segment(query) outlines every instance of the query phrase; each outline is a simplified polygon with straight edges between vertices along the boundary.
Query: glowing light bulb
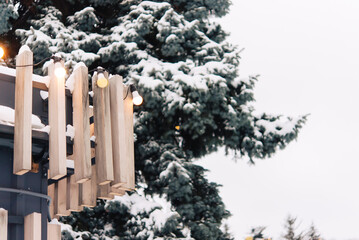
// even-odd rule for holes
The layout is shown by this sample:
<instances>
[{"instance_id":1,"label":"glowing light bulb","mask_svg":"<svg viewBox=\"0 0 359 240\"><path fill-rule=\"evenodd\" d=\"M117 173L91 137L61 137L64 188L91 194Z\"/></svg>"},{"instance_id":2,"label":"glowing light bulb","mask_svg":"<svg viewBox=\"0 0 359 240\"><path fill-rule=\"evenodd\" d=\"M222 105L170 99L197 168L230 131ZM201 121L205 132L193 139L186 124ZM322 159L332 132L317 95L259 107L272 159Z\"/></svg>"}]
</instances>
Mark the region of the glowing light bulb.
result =
<instances>
[{"instance_id":1,"label":"glowing light bulb","mask_svg":"<svg viewBox=\"0 0 359 240\"><path fill-rule=\"evenodd\" d=\"M62 67L60 63L59 65L61 66L57 66L56 65L58 65L57 63L55 66L55 70L54 71L56 77L59 78L65 78L66 74L66 71L64 67Z\"/></svg>"},{"instance_id":2,"label":"glowing light bulb","mask_svg":"<svg viewBox=\"0 0 359 240\"><path fill-rule=\"evenodd\" d=\"M107 87L108 85L108 80L104 75L102 72L98 74L98 78L96 83L98 87L103 88Z\"/></svg>"},{"instance_id":3,"label":"glowing light bulb","mask_svg":"<svg viewBox=\"0 0 359 240\"><path fill-rule=\"evenodd\" d=\"M1 46L0 49L0 58L2 58L4 56L5 52L3 48Z\"/></svg>"},{"instance_id":4,"label":"glowing light bulb","mask_svg":"<svg viewBox=\"0 0 359 240\"><path fill-rule=\"evenodd\" d=\"M137 91L133 91L135 92L132 92L133 100L133 104L136 105L141 105L143 101L142 95L141 97Z\"/></svg>"},{"instance_id":5,"label":"glowing light bulb","mask_svg":"<svg viewBox=\"0 0 359 240\"><path fill-rule=\"evenodd\" d=\"M142 96L140 96L134 84L130 84L130 90L132 94L133 100L133 104L136 105L141 105L143 101L143 100Z\"/></svg>"}]
</instances>

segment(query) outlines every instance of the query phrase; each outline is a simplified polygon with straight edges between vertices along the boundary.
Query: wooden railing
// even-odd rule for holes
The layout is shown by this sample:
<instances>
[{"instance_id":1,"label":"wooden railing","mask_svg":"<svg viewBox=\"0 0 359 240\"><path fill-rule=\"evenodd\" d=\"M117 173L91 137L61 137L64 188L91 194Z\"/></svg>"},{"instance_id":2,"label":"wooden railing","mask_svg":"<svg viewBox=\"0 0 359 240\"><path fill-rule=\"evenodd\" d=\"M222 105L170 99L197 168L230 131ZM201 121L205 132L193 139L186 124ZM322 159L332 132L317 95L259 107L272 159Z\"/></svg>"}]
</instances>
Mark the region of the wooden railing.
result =
<instances>
[{"instance_id":1,"label":"wooden railing","mask_svg":"<svg viewBox=\"0 0 359 240\"><path fill-rule=\"evenodd\" d=\"M85 207L92 207L96 205L96 199L111 199L116 195L124 195L126 191L132 191L135 187L134 160L133 113L132 95L127 86L123 84L122 76L115 75L110 78L108 87L103 88L97 87L97 76L96 71L92 78L93 94L93 108L89 106L88 68L82 63L76 66L69 79L74 82L72 91L73 121L73 126L75 130L73 154L68 156L66 150L65 89L65 79L55 75L55 67L63 66L63 62L51 62L48 66L48 77L43 77L32 75L33 54L27 46L21 48L17 57L16 78L14 144L13 174L22 175L30 171L32 166L31 146L32 136L31 118L32 114L32 100L33 88L39 88L48 92L49 127L49 170L48 178L56 181L48 187L48 194L53 200L50 206L50 215L54 217L67 216L73 211L80 211ZM25 239L41 239L41 218L39 213L32 213L24 218ZM6 210L0 208L0 239L7 239L7 225L8 216ZM48 224L48 239L61 239L60 225ZM68 174L67 159L74 160L73 174ZM90 138L93 134L96 138L94 148L91 148ZM90 119L93 115L94 123L90 125Z\"/></svg>"}]
</instances>

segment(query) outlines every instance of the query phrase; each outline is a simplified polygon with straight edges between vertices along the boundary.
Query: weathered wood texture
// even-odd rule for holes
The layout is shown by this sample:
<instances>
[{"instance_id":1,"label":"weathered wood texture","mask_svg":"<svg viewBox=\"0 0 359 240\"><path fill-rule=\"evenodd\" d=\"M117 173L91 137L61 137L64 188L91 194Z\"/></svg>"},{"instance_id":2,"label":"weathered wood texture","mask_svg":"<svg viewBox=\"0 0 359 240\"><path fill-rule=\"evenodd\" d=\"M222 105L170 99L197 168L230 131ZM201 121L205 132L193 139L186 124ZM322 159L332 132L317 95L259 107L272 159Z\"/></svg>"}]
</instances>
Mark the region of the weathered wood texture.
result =
<instances>
[{"instance_id":1,"label":"weathered wood texture","mask_svg":"<svg viewBox=\"0 0 359 240\"><path fill-rule=\"evenodd\" d=\"M84 65L75 69L73 73L74 81L74 90L72 94L73 102L73 125L75 129L74 146L75 168L75 172L76 182L82 183L90 179L91 175L91 156L90 135L89 112L89 105L88 82L88 72L87 67Z\"/></svg>"},{"instance_id":2,"label":"weathered wood texture","mask_svg":"<svg viewBox=\"0 0 359 240\"><path fill-rule=\"evenodd\" d=\"M24 240L41 240L41 214L35 212L24 217Z\"/></svg>"},{"instance_id":3,"label":"weathered wood texture","mask_svg":"<svg viewBox=\"0 0 359 240\"><path fill-rule=\"evenodd\" d=\"M133 114L133 107L132 94L129 92L127 97L125 98L124 103L125 128L125 149L127 149L127 155L125 163L126 174L125 177L125 184L120 186L123 189L130 190L134 190L135 188L135 171L134 148L134 137ZM124 92L128 91L128 86L126 86Z\"/></svg>"},{"instance_id":4,"label":"weathered wood texture","mask_svg":"<svg viewBox=\"0 0 359 240\"><path fill-rule=\"evenodd\" d=\"M16 65L20 66L16 68L15 97L15 117L14 140L14 150L13 173L19 175L21 175L31 170L32 152L31 148L32 146L32 103L33 93L32 78L33 66L23 66L33 64L33 54L27 46L23 46L20 50L19 54L16 59Z\"/></svg>"},{"instance_id":5,"label":"weathered wood texture","mask_svg":"<svg viewBox=\"0 0 359 240\"><path fill-rule=\"evenodd\" d=\"M124 86L122 76L116 75L111 77L109 81L110 95L111 117L112 144L113 156L114 176L114 180L110 185L114 187L119 187L124 184L128 182L128 171L131 169L128 169L128 162L130 158L129 153L130 150L127 148L126 139L125 121L124 98Z\"/></svg>"},{"instance_id":6,"label":"weathered wood texture","mask_svg":"<svg viewBox=\"0 0 359 240\"><path fill-rule=\"evenodd\" d=\"M96 84L97 78L97 74L95 73L92 79L92 86L94 94L93 101L94 121L95 125L96 147L96 159L97 181L99 185L106 184L114 180L113 165L112 145L111 134L111 127L110 104L110 94L109 87L99 88Z\"/></svg>"},{"instance_id":7,"label":"weathered wood texture","mask_svg":"<svg viewBox=\"0 0 359 240\"><path fill-rule=\"evenodd\" d=\"M4 209L0 208L0 240L7 240L8 230L8 211Z\"/></svg>"},{"instance_id":8,"label":"weathered wood texture","mask_svg":"<svg viewBox=\"0 0 359 240\"><path fill-rule=\"evenodd\" d=\"M72 211L78 212L83 210L83 208L79 203L79 185L80 184L76 183L75 175L69 175L71 176L67 177L67 210Z\"/></svg>"},{"instance_id":9,"label":"weathered wood texture","mask_svg":"<svg viewBox=\"0 0 359 240\"><path fill-rule=\"evenodd\" d=\"M61 225L57 224L54 224L48 223L47 226L48 227L47 232L47 240L61 240Z\"/></svg>"},{"instance_id":10,"label":"weathered wood texture","mask_svg":"<svg viewBox=\"0 0 359 240\"><path fill-rule=\"evenodd\" d=\"M97 177L96 168L94 164L92 167L92 174L91 179L79 185L80 189L80 196L79 194L80 201L80 205L83 206L88 207L92 207L96 206L97 188L98 187L97 182Z\"/></svg>"},{"instance_id":11,"label":"weathered wood texture","mask_svg":"<svg viewBox=\"0 0 359 240\"><path fill-rule=\"evenodd\" d=\"M50 127L49 142L49 154L50 176L51 179L58 179L66 175L67 172L66 167L66 131L65 90L65 79L61 77L60 78L55 76L55 68L63 67L63 62L58 62L54 63L50 63L48 67L48 72L50 77L49 92L49 96L48 100L49 104L49 123Z\"/></svg>"}]
</instances>

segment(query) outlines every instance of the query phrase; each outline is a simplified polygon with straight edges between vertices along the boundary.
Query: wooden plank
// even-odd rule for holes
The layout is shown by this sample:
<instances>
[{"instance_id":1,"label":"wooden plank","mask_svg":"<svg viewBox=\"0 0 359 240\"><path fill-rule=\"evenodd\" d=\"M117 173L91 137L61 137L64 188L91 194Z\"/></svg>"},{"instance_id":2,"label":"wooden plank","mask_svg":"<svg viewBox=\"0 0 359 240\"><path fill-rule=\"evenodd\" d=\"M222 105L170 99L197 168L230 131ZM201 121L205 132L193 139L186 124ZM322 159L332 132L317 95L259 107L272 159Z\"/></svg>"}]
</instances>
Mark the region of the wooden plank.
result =
<instances>
[{"instance_id":1,"label":"wooden plank","mask_svg":"<svg viewBox=\"0 0 359 240\"><path fill-rule=\"evenodd\" d=\"M98 199L102 199L109 200L114 198L112 197L114 196L110 195L111 188L110 183L103 185L99 185L97 189L97 197Z\"/></svg>"},{"instance_id":2,"label":"wooden plank","mask_svg":"<svg viewBox=\"0 0 359 240\"><path fill-rule=\"evenodd\" d=\"M48 186L48 196L52 198L49 208L50 213L50 217L53 218L54 216L55 200L55 184L52 184Z\"/></svg>"},{"instance_id":3,"label":"wooden plank","mask_svg":"<svg viewBox=\"0 0 359 240\"><path fill-rule=\"evenodd\" d=\"M112 187L118 187L128 182L128 162L130 158L129 154L129 150L126 146L125 114L124 105L124 86L122 77L118 75L112 76L109 81L110 93L111 119L112 143L113 156L114 174L114 180L112 183Z\"/></svg>"},{"instance_id":4,"label":"wooden plank","mask_svg":"<svg viewBox=\"0 0 359 240\"><path fill-rule=\"evenodd\" d=\"M48 227L47 230L47 240L61 240L61 225L59 224L54 224L48 223L47 226Z\"/></svg>"},{"instance_id":5,"label":"wooden plank","mask_svg":"<svg viewBox=\"0 0 359 240\"><path fill-rule=\"evenodd\" d=\"M125 164L125 184L120 187L130 190L134 190L135 188L135 170L134 147L134 139L133 116L133 106L132 95L130 92L124 101L124 106L125 128L125 149L127 150L127 154ZM125 87L128 88L128 86ZM127 89L124 90L127 91Z\"/></svg>"},{"instance_id":6,"label":"wooden plank","mask_svg":"<svg viewBox=\"0 0 359 240\"><path fill-rule=\"evenodd\" d=\"M97 182L97 177L96 168L94 164L92 167L92 174L91 179L79 185L80 187L80 197L79 195L80 201L80 205L86 207L92 207L96 206L97 188L98 187Z\"/></svg>"},{"instance_id":7,"label":"wooden plank","mask_svg":"<svg viewBox=\"0 0 359 240\"><path fill-rule=\"evenodd\" d=\"M126 191L124 190L112 187L111 186L111 190L109 194L117 196L121 196L125 195Z\"/></svg>"},{"instance_id":8,"label":"wooden plank","mask_svg":"<svg viewBox=\"0 0 359 240\"><path fill-rule=\"evenodd\" d=\"M67 210L72 211L78 212L83 210L83 208L79 203L79 185L80 184L76 183L76 179L75 175L69 175L71 176L67 177Z\"/></svg>"},{"instance_id":9,"label":"wooden plank","mask_svg":"<svg viewBox=\"0 0 359 240\"><path fill-rule=\"evenodd\" d=\"M0 208L0 240L5 239L3 240L7 240L8 230L8 211L2 208Z\"/></svg>"},{"instance_id":10,"label":"wooden plank","mask_svg":"<svg viewBox=\"0 0 359 240\"><path fill-rule=\"evenodd\" d=\"M67 178L64 178L55 183L55 206L54 211L55 209L55 215L60 216L68 216L70 213L71 212L67 210Z\"/></svg>"},{"instance_id":11,"label":"wooden plank","mask_svg":"<svg viewBox=\"0 0 359 240\"><path fill-rule=\"evenodd\" d=\"M109 87L99 88L96 83L97 79L96 71L92 79L92 86L94 94L93 100L94 122L95 126L96 146L96 160L97 180L99 185L103 185L108 183L114 180L112 148L111 131L110 101L110 94Z\"/></svg>"},{"instance_id":12,"label":"wooden plank","mask_svg":"<svg viewBox=\"0 0 359 240\"><path fill-rule=\"evenodd\" d=\"M65 94L65 79L56 77L54 72L56 67L63 67L63 62L58 62L54 63L50 63L48 67L48 72L50 77L49 92L49 96L48 100L49 104L48 111L49 109L49 123L50 127L49 142L49 151L50 179L59 179L67 174L66 165L66 127Z\"/></svg>"},{"instance_id":13,"label":"wooden plank","mask_svg":"<svg viewBox=\"0 0 359 240\"><path fill-rule=\"evenodd\" d=\"M41 240L41 214L35 212L24 217L24 240Z\"/></svg>"},{"instance_id":14,"label":"wooden plank","mask_svg":"<svg viewBox=\"0 0 359 240\"><path fill-rule=\"evenodd\" d=\"M91 175L91 156L90 135L89 112L89 105L88 82L88 70L85 65L81 65L75 69L73 73L74 81L74 90L72 95L73 101L73 125L75 129L74 144L75 166L75 172L76 182L82 183L90 179Z\"/></svg>"},{"instance_id":15,"label":"wooden plank","mask_svg":"<svg viewBox=\"0 0 359 240\"><path fill-rule=\"evenodd\" d=\"M31 170L32 154L32 103L33 93L32 78L33 66L27 66L25 67L17 67L16 70L15 95L15 118L14 141L14 150L13 173L18 175L22 175ZM27 46L22 46L16 59L16 65L29 65L33 64L33 54Z\"/></svg>"},{"instance_id":16,"label":"wooden plank","mask_svg":"<svg viewBox=\"0 0 359 240\"><path fill-rule=\"evenodd\" d=\"M49 78L50 77L46 76L32 75L33 88L36 88L41 90L48 91L48 88Z\"/></svg>"}]
</instances>

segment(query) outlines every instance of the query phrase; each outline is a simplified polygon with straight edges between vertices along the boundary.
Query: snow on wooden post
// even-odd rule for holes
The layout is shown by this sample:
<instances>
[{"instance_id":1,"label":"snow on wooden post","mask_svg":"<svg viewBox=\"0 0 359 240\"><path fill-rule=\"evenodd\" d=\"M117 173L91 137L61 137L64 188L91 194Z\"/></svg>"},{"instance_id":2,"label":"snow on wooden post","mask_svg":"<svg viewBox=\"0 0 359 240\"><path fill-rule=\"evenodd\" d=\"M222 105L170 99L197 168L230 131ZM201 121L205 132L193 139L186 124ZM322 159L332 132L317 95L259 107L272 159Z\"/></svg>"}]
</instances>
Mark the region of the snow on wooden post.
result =
<instances>
[{"instance_id":1,"label":"snow on wooden post","mask_svg":"<svg viewBox=\"0 0 359 240\"><path fill-rule=\"evenodd\" d=\"M24 217L24 240L41 240L41 214L35 212Z\"/></svg>"},{"instance_id":2,"label":"snow on wooden post","mask_svg":"<svg viewBox=\"0 0 359 240\"><path fill-rule=\"evenodd\" d=\"M89 105L88 82L88 70L86 66L82 63L76 65L74 70L73 75L74 86L72 95L73 101L73 125L75 129L74 144L75 172L75 177L77 183L82 183L86 181L91 178L91 156L90 135L89 112Z\"/></svg>"},{"instance_id":3,"label":"snow on wooden post","mask_svg":"<svg viewBox=\"0 0 359 240\"><path fill-rule=\"evenodd\" d=\"M25 45L20 48L19 54L16 59L16 71L15 94L15 116L14 139L14 150L13 173L19 175L21 175L31 170L32 156L32 102L33 88L32 83L33 65L33 52ZM30 66L23 66L28 65Z\"/></svg>"},{"instance_id":4,"label":"snow on wooden post","mask_svg":"<svg viewBox=\"0 0 359 240\"><path fill-rule=\"evenodd\" d=\"M130 191L135 189L135 169L134 150L134 146L133 111L133 104L132 95L128 88L130 87L125 85L124 89L124 93L128 94L126 98L124 100L124 108L125 130L125 148L127 152L127 155L125 163L125 184L123 184L120 188L124 189L125 190L130 190Z\"/></svg>"},{"instance_id":5,"label":"snow on wooden post","mask_svg":"<svg viewBox=\"0 0 359 240\"><path fill-rule=\"evenodd\" d=\"M63 62L50 63L48 67L48 72L50 77L49 92L48 104L49 118L50 132L49 137L49 156L50 178L53 179L59 179L67 174L66 163L66 131L65 90L65 77L55 76L55 70L64 66Z\"/></svg>"},{"instance_id":6,"label":"snow on wooden post","mask_svg":"<svg viewBox=\"0 0 359 240\"><path fill-rule=\"evenodd\" d=\"M112 187L119 187L124 184L128 181L127 177L129 169L127 168L129 158L129 150L126 146L125 123L124 100L124 86L122 76L116 75L109 79L110 85L109 84L110 92L111 120L112 142L113 159L114 171L114 180L111 184Z\"/></svg>"},{"instance_id":7,"label":"snow on wooden post","mask_svg":"<svg viewBox=\"0 0 359 240\"><path fill-rule=\"evenodd\" d=\"M56 224L48 223L47 226L48 227L47 230L47 240L61 240L61 226L60 224Z\"/></svg>"},{"instance_id":8,"label":"snow on wooden post","mask_svg":"<svg viewBox=\"0 0 359 240\"><path fill-rule=\"evenodd\" d=\"M80 206L79 201L79 185L75 180L75 175L69 175L71 176L67 177L67 209L70 211L76 211L74 212L82 211L83 208Z\"/></svg>"},{"instance_id":9,"label":"snow on wooden post","mask_svg":"<svg viewBox=\"0 0 359 240\"><path fill-rule=\"evenodd\" d=\"M110 101L110 92L109 87L101 88L96 85L98 77L96 72L95 72L92 79L92 86L94 95L93 99L93 103L94 121L95 126L96 146L95 146L97 178L97 182L100 186L108 183L114 180L112 148L111 131ZM107 78L108 73L105 73Z\"/></svg>"},{"instance_id":10,"label":"snow on wooden post","mask_svg":"<svg viewBox=\"0 0 359 240\"><path fill-rule=\"evenodd\" d=\"M4 209L0 208L0 239L4 239L5 240L9 238L7 238L8 228L8 211Z\"/></svg>"}]
</instances>

